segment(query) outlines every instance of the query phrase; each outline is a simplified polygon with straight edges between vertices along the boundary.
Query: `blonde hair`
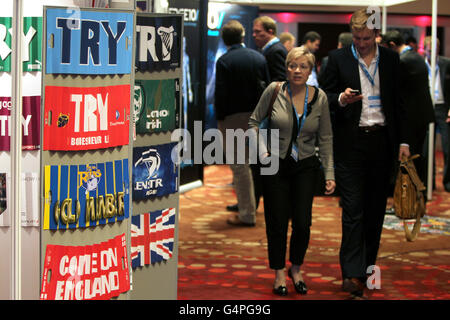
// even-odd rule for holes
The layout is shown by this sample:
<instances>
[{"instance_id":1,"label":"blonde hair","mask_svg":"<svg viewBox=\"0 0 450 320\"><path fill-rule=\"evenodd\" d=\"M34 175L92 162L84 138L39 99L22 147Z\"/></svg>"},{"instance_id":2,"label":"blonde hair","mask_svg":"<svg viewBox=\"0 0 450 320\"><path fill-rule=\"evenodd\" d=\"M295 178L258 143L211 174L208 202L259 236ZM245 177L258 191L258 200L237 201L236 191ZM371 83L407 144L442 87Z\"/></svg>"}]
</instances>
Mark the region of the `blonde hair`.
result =
<instances>
[{"instance_id":1,"label":"blonde hair","mask_svg":"<svg viewBox=\"0 0 450 320\"><path fill-rule=\"evenodd\" d=\"M295 39L295 38L291 33L287 32L284 32L279 35L280 42L283 43L287 41L294 41Z\"/></svg>"},{"instance_id":2,"label":"blonde hair","mask_svg":"<svg viewBox=\"0 0 450 320\"><path fill-rule=\"evenodd\" d=\"M268 16L258 16L254 21L254 23L258 23L257 22L261 23L265 31L268 32L269 30L273 30L273 35L276 36L277 34L277 26L275 20Z\"/></svg>"},{"instance_id":3,"label":"blonde hair","mask_svg":"<svg viewBox=\"0 0 450 320\"><path fill-rule=\"evenodd\" d=\"M350 27L352 31L360 31L366 28L367 26L367 22L370 16L367 12L367 11L366 7L362 9L358 10L353 13L350 22Z\"/></svg>"},{"instance_id":4,"label":"blonde hair","mask_svg":"<svg viewBox=\"0 0 450 320\"><path fill-rule=\"evenodd\" d=\"M424 47L430 47L431 49L432 43L432 38L431 36L427 36L426 38L425 36L424 43ZM436 38L436 42L437 46L441 47L440 46L440 42L438 38Z\"/></svg>"},{"instance_id":5,"label":"blonde hair","mask_svg":"<svg viewBox=\"0 0 450 320\"><path fill-rule=\"evenodd\" d=\"M286 68L291 62L292 61L304 56L305 57L306 57L308 63L311 69L313 69L315 62L315 56L304 46L300 46L302 47L296 47L291 50L288 54L285 62Z\"/></svg>"}]
</instances>

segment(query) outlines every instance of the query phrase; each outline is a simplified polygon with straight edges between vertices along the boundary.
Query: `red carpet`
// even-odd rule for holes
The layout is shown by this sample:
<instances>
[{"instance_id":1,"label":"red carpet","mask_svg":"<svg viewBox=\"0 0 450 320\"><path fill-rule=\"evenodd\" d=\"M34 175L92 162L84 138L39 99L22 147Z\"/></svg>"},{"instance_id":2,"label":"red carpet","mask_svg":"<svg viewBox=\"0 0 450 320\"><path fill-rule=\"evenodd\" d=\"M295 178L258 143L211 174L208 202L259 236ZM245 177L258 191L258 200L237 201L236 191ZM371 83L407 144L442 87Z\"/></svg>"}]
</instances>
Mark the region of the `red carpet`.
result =
<instances>
[{"instance_id":1,"label":"red carpet","mask_svg":"<svg viewBox=\"0 0 450 320\"><path fill-rule=\"evenodd\" d=\"M274 278L273 270L269 269L267 258L267 245L262 200L258 210L256 228L227 226L226 218L233 213L225 211L225 206L236 202L236 198L230 185L232 178L229 166L205 166L203 187L184 193L180 197L179 243L178 299L201 300L271 300L275 299L288 300L344 300L349 298L347 293L341 291L342 282L339 263L339 249L341 238L340 210L337 197L317 197L314 202L310 244L302 270L303 277L309 288L308 294L304 296L296 294L290 278L287 283L289 292L288 297L279 297L272 294L271 290ZM381 289L366 290L369 300L450 299L450 246L448 232L434 229L432 234L424 229L415 242L406 242L404 231L384 228L377 264L381 269ZM450 222L450 194L445 192L442 185L442 169L438 169L437 188L433 194L433 199L427 205L428 218L440 218L435 227ZM440 155L438 168L442 168L442 155Z\"/></svg>"}]
</instances>

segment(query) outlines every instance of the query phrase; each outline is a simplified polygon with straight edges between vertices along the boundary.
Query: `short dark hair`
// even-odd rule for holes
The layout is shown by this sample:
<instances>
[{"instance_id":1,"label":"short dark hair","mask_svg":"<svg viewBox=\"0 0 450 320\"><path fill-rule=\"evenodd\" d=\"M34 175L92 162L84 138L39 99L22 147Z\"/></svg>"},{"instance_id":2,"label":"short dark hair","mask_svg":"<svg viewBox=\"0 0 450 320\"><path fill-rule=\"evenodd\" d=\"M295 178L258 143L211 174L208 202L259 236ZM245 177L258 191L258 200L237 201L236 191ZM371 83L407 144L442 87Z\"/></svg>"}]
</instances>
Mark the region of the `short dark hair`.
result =
<instances>
[{"instance_id":1,"label":"short dark hair","mask_svg":"<svg viewBox=\"0 0 450 320\"><path fill-rule=\"evenodd\" d=\"M404 38L398 30L390 30L392 31L387 31L383 36L383 43L384 41L387 45L388 44L391 42L392 42L397 46L399 46L405 44Z\"/></svg>"},{"instance_id":2,"label":"short dark hair","mask_svg":"<svg viewBox=\"0 0 450 320\"><path fill-rule=\"evenodd\" d=\"M417 44L417 41L415 37L411 36L409 36L405 41L405 43L412 43Z\"/></svg>"},{"instance_id":3,"label":"short dark hair","mask_svg":"<svg viewBox=\"0 0 450 320\"><path fill-rule=\"evenodd\" d=\"M222 38L226 46L231 46L235 44L240 44L242 41L245 35L245 30L241 23L239 21L235 20L231 20L226 23L222 29Z\"/></svg>"},{"instance_id":4,"label":"short dark hair","mask_svg":"<svg viewBox=\"0 0 450 320\"><path fill-rule=\"evenodd\" d=\"M310 31L306 33L303 38L303 44L304 44L309 40L311 42L315 42L317 40L321 40L321 38L320 34L314 31Z\"/></svg>"},{"instance_id":5,"label":"short dark hair","mask_svg":"<svg viewBox=\"0 0 450 320\"><path fill-rule=\"evenodd\" d=\"M338 43L341 43L343 47L350 46L352 43L352 33L348 32L342 32L344 33L340 33L338 37Z\"/></svg>"}]
</instances>

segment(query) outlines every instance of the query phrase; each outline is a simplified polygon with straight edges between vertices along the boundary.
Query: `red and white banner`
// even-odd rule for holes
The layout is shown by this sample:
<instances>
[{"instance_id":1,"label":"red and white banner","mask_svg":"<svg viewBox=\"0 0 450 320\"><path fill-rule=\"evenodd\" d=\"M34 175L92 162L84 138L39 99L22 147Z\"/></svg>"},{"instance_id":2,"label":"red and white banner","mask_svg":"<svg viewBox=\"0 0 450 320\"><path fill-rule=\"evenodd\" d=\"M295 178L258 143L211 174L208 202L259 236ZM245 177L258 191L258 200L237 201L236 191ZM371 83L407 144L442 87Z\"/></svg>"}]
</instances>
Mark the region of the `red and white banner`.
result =
<instances>
[{"instance_id":1,"label":"red and white banner","mask_svg":"<svg viewBox=\"0 0 450 320\"><path fill-rule=\"evenodd\" d=\"M114 238L102 243L89 246L73 246L47 245L41 289L40 300L105 300L117 296L130 289L130 278L127 258L126 235L122 234Z\"/></svg>"},{"instance_id":2,"label":"red and white banner","mask_svg":"<svg viewBox=\"0 0 450 320\"><path fill-rule=\"evenodd\" d=\"M79 88L73 87L45 86L44 129L44 150L84 150L99 149L129 144L130 96L130 85L118 85L116 86Z\"/></svg>"},{"instance_id":3,"label":"red and white banner","mask_svg":"<svg viewBox=\"0 0 450 320\"><path fill-rule=\"evenodd\" d=\"M22 126L22 150L32 150L39 149L40 143L40 96L23 96L22 103L22 116L21 120ZM11 114L11 97L0 97L0 151L10 151L10 144L11 128L10 124Z\"/></svg>"}]
</instances>

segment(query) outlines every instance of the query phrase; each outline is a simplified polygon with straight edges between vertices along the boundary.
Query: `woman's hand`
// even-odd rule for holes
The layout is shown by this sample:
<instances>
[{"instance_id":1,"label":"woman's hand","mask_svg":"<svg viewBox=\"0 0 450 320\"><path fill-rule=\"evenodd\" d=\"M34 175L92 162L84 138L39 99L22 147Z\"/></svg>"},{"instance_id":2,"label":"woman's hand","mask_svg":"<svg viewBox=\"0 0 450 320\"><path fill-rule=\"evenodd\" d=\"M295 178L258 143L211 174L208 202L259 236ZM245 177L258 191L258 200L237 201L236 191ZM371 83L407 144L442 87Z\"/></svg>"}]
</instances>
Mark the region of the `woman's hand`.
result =
<instances>
[{"instance_id":1,"label":"woman's hand","mask_svg":"<svg viewBox=\"0 0 450 320\"><path fill-rule=\"evenodd\" d=\"M335 190L336 184L334 180L326 180L325 190L326 188L325 194L327 195L332 194Z\"/></svg>"}]
</instances>

